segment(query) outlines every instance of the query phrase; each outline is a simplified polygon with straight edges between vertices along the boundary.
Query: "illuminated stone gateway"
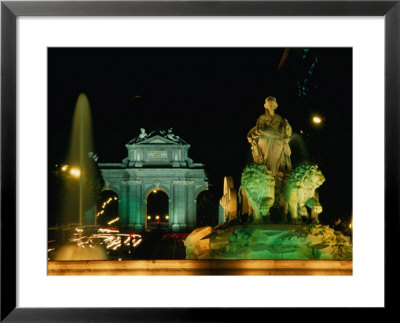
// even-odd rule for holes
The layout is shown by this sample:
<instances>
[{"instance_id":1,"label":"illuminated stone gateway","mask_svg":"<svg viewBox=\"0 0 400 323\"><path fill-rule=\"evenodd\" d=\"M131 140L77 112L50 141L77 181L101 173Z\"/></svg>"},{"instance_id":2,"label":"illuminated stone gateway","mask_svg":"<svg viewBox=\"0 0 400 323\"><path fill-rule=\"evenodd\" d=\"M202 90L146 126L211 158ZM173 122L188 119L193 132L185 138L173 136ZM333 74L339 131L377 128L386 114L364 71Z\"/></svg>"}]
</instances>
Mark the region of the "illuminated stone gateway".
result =
<instances>
[{"instance_id":1,"label":"illuminated stone gateway","mask_svg":"<svg viewBox=\"0 0 400 323\"><path fill-rule=\"evenodd\" d=\"M127 144L128 156L120 163L98 163L105 182L104 190L113 190L119 197L119 209L120 227L140 231L148 229L146 200L150 193L154 191L162 191L168 195L168 204L169 228L173 231L191 230L196 225L196 205L197 195L208 188L208 184L203 164L193 162L188 156L190 145L179 137L173 134L171 129L166 132L160 129L147 134L145 129L141 129L141 133Z\"/></svg>"}]
</instances>

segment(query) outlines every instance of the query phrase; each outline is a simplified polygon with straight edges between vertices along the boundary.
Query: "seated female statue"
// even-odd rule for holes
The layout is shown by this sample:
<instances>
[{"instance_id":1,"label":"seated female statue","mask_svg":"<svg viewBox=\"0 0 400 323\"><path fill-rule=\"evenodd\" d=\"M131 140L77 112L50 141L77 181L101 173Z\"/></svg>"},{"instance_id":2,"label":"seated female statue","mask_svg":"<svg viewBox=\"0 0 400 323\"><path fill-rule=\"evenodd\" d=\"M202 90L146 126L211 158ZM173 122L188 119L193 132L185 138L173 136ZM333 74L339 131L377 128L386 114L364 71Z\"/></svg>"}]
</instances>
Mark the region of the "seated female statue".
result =
<instances>
[{"instance_id":1,"label":"seated female statue","mask_svg":"<svg viewBox=\"0 0 400 323\"><path fill-rule=\"evenodd\" d=\"M248 133L247 138L251 145L253 159L255 163L262 163L266 165L271 172L272 177L276 175L279 170L285 173L290 172L292 168L290 159L291 151L289 145L289 141L292 134L292 129L287 120L274 112L278 106L275 96L274 98L270 96L266 98L264 106L266 112L258 118L256 124Z\"/></svg>"}]
</instances>

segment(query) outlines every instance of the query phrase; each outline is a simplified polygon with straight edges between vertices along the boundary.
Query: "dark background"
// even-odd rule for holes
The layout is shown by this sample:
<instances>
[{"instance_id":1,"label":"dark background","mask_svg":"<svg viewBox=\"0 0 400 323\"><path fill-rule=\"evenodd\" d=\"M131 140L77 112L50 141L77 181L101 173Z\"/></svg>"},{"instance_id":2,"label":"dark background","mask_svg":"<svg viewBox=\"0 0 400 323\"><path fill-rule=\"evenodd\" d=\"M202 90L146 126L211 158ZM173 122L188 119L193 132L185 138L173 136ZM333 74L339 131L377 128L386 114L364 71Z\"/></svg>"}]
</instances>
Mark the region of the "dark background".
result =
<instances>
[{"instance_id":1,"label":"dark background","mask_svg":"<svg viewBox=\"0 0 400 323\"><path fill-rule=\"evenodd\" d=\"M298 141L304 142L311 160L317 163L326 177L326 182L319 188L320 200L324 210L320 217L321 222L327 223L335 218L350 219L352 208L352 48L203 48L48 48L48 163L49 171L65 160L69 145L72 117L78 95L83 92L88 96L92 113L94 146L100 162L121 162L127 155L125 144L138 135L143 126L147 133L158 128L166 130L173 127L175 133L190 144L189 157L196 162L204 163L211 187L210 191L216 202L222 196L223 176L233 176L236 188L240 186L240 175L246 163L251 161L250 146L246 138L247 133L255 123L258 116L264 112L263 104L266 96L276 96L279 106L276 112L287 119L301 139L291 143L293 167L305 157L300 151ZM323 124L317 127L311 123L311 116L316 113L323 117ZM57 202L49 190L49 209L57 209Z\"/></svg>"}]
</instances>

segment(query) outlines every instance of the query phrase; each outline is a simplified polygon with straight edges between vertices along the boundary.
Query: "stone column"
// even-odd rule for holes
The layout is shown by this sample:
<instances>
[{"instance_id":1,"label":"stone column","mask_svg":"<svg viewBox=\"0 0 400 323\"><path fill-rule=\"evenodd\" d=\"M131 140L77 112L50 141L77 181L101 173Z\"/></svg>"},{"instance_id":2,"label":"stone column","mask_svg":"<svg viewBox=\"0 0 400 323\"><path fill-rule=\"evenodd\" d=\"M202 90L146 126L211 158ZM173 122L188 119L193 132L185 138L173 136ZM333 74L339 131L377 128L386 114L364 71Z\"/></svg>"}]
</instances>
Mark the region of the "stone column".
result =
<instances>
[{"instance_id":1,"label":"stone column","mask_svg":"<svg viewBox=\"0 0 400 323\"><path fill-rule=\"evenodd\" d=\"M187 223L188 229L193 229L196 224L196 210L197 204L196 206L195 188L194 181L188 181L188 185L187 204Z\"/></svg>"},{"instance_id":2,"label":"stone column","mask_svg":"<svg viewBox=\"0 0 400 323\"><path fill-rule=\"evenodd\" d=\"M130 199L129 208L129 218L130 220L129 227L137 231L142 231L145 226L145 216L144 212L145 208L145 201L143 197L143 180L130 180L129 183L129 201Z\"/></svg>"},{"instance_id":3,"label":"stone column","mask_svg":"<svg viewBox=\"0 0 400 323\"><path fill-rule=\"evenodd\" d=\"M185 228L187 224L187 182L182 180L178 180L173 182L173 214L172 231L176 232Z\"/></svg>"},{"instance_id":4,"label":"stone column","mask_svg":"<svg viewBox=\"0 0 400 323\"><path fill-rule=\"evenodd\" d=\"M172 230L172 227L174 218L173 195L173 187L170 191L170 194L168 196L168 206L169 224L169 230Z\"/></svg>"},{"instance_id":5,"label":"stone column","mask_svg":"<svg viewBox=\"0 0 400 323\"><path fill-rule=\"evenodd\" d=\"M128 183L125 181L121 181L120 188L120 195L118 201L118 205L119 215L121 226L122 228L126 228L129 227L130 219L129 220L128 208L129 204L128 187Z\"/></svg>"}]
</instances>

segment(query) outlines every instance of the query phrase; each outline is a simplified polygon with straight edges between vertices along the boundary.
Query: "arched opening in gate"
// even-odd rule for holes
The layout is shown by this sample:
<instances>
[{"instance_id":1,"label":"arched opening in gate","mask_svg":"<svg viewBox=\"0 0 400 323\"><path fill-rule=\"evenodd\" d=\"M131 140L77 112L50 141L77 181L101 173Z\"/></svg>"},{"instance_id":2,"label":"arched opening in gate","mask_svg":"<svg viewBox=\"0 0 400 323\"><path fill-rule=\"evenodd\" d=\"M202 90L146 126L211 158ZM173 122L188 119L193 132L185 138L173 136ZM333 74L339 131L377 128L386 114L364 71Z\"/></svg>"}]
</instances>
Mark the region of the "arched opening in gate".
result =
<instances>
[{"instance_id":1,"label":"arched opening in gate","mask_svg":"<svg viewBox=\"0 0 400 323\"><path fill-rule=\"evenodd\" d=\"M169 201L168 194L164 191L158 188L152 190L148 192L146 199L146 230L167 230L169 226Z\"/></svg>"},{"instance_id":2,"label":"arched opening in gate","mask_svg":"<svg viewBox=\"0 0 400 323\"><path fill-rule=\"evenodd\" d=\"M105 190L100 193L100 197L98 203L97 202L95 221L96 224L102 226L119 226L118 205L118 195L114 191L110 190Z\"/></svg>"}]
</instances>

